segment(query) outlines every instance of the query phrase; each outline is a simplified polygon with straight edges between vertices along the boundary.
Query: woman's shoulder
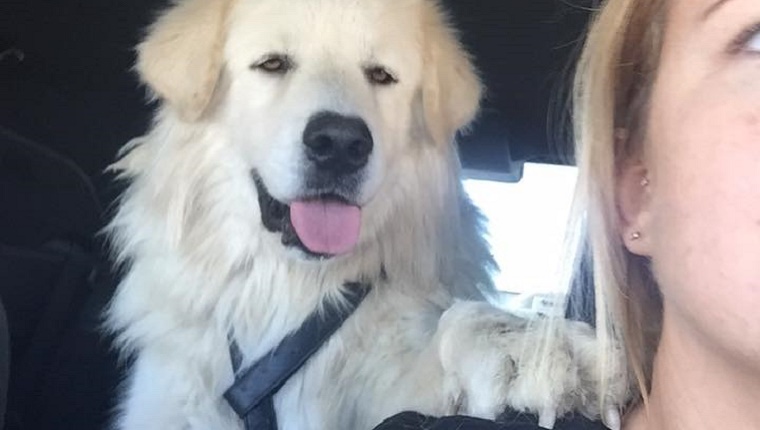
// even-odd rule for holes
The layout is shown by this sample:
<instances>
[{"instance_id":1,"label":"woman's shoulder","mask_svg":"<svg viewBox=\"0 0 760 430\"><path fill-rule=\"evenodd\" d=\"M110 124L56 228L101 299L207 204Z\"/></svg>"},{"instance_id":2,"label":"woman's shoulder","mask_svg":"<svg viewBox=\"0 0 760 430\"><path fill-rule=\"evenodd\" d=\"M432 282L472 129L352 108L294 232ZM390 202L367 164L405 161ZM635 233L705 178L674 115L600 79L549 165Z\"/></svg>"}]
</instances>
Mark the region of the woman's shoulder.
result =
<instances>
[{"instance_id":1,"label":"woman's shoulder","mask_svg":"<svg viewBox=\"0 0 760 430\"><path fill-rule=\"evenodd\" d=\"M373 430L542 430L534 417L516 413L507 413L494 422L470 417L456 416L437 418L433 418L410 412L406 412L395 416L385 421ZM592 421L582 416L575 416L562 419L555 425L554 430L608 430L605 426L599 422Z\"/></svg>"}]
</instances>

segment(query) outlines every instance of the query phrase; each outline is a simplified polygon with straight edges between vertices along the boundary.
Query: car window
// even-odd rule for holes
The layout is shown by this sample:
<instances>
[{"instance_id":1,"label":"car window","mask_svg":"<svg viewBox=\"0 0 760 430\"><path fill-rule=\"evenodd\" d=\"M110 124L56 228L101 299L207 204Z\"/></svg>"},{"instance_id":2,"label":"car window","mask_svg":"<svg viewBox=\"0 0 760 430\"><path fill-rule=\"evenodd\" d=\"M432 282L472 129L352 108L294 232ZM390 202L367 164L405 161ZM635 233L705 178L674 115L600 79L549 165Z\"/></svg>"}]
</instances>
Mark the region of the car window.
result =
<instances>
[{"instance_id":1,"label":"car window","mask_svg":"<svg viewBox=\"0 0 760 430\"><path fill-rule=\"evenodd\" d=\"M530 294L556 292L560 289L559 270L566 230L577 173L575 167L532 163L525 163L523 179L516 183L480 179L484 174L473 175L479 179L472 178L464 180L465 188L474 202L488 218L489 241L494 255L500 267L500 272L494 274L497 288L506 293Z\"/></svg>"}]
</instances>

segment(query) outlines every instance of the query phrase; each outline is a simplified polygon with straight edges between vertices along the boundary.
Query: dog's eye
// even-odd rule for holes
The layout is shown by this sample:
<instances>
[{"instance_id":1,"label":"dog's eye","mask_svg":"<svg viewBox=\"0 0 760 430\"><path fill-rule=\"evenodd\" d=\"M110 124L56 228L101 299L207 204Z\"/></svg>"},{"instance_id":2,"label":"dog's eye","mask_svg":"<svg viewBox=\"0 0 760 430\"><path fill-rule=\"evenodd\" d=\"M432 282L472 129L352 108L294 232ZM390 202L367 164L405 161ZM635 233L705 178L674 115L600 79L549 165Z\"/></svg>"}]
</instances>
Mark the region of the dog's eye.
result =
<instances>
[{"instance_id":1,"label":"dog's eye","mask_svg":"<svg viewBox=\"0 0 760 430\"><path fill-rule=\"evenodd\" d=\"M398 82L397 78L386 69L380 66L372 66L365 69L365 74L369 82L374 85L380 85L385 86L392 85Z\"/></svg>"},{"instance_id":2,"label":"dog's eye","mask_svg":"<svg viewBox=\"0 0 760 430\"><path fill-rule=\"evenodd\" d=\"M285 55L271 55L261 61L256 63L251 66L252 69L260 70L266 73L275 74L285 74L293 68L293 64L289 57Z\"/></svg>"}]
</instances>

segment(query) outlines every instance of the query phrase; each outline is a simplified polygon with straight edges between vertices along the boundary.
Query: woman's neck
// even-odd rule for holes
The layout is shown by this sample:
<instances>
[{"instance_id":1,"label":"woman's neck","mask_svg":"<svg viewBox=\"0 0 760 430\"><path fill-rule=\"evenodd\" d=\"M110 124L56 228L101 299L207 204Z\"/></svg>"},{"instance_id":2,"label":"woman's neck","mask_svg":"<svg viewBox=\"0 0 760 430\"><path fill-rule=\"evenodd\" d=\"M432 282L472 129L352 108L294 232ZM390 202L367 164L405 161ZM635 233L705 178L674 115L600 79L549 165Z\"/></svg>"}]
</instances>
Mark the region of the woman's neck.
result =
<instances>
[{"instance_id":1,"label":"woman's neck","mask_svg":"<svg viewBox=\"0 0 760 430\"><path fill-rule=\"evenodd\" d=\"M743 362L732 352L715 346L702 334L689 327L689 323L676 317L669 318L666 310L664 317L662 336L655 359L648 410L641 406L631 413L624 426L624 430L671 430L724 429L740 430L760 429L760 376L757 364Z\"/></svg>"}]
</instances>

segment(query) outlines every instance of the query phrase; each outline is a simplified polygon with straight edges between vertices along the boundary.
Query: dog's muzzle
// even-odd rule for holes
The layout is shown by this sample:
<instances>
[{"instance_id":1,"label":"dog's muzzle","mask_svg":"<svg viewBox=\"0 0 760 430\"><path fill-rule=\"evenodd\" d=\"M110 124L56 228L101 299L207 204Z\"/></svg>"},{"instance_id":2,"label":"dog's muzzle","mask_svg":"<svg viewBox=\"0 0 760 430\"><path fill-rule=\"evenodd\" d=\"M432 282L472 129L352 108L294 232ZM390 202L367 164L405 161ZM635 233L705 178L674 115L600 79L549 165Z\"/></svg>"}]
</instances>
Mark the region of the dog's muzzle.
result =
<instances>
[{"instance_id":1,"label":"dog's muzzle","mask_svg":"<svg viewBox=\"0 0 760 430\"><path fill-rule=\"evenodd\" d=\"M361 223L361 208L336 194L328 194L302 198L286 204L274 198L268 191L261 178L254 174L254 180L257 190L262 222L268 231L281 234L281 243L287 247L295 247L304 252L307 256L325 258L349 253L356 245L359 238Z\"/></svg>"},{"instance_id":2,"label":"dog's muzzle","mask_svg":"<svg viewBox=\"0 0 760 430\"><path fill-rule=\"evenodd\" d=\"M254 174L263 224L269 231L281 233L282 243L286 246L299 248L310 256L328 257L349 253L358 243L361 225L361 209L355 202L364 181L365 168L368 164L374 145L372 135L366 123L361 118L344 116L333 112L321 112L311 117L303 132L303 148L306 164L303 169L303 189L299 198L287 203L275 199L268 191L262 179Z\"/></svg>"},{"instance_id":3,"label":"dog's muzzle","mask_svg":"<svg viewBox=\"0 0 760 430\"><path fill-rule=\"evenodd\" d=\"M367 165L374 146L372 135L366 123L361 118L344 116L333 112L320 112L311 117L304 130L303 137L304 151L309 164L309 175L312 182L325 182L321 186L331 185L335 186L354 175L358 174Z\"/></svg>"}]
</instances>

